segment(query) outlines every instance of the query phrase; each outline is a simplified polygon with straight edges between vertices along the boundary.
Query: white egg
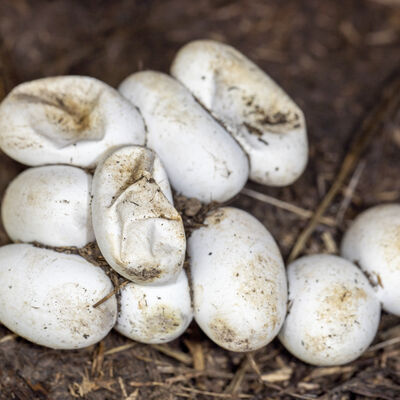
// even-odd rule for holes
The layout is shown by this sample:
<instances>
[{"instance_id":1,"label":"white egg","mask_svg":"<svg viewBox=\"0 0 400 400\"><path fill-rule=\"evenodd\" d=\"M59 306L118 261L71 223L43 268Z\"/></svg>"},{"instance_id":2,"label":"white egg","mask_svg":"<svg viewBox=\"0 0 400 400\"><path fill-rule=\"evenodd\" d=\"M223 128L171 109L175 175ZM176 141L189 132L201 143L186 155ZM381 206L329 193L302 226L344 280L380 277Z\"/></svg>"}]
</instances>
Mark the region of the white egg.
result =
<instances>
[{"instance_id":1,"label":"white egg","mask_svg":"<svg viewBox=\"0 0 400 400\"><path fill-rule=\"evenodd\" d=\"M226 130L209 115L195 100L188 90L174 79L165 74L151 71L146 71L133 74L123 81L119 89L124 96L140 109L147 127L147 146L155 150L160 157L166 169L172 185L176 191L188 197L196 198L203 202L217 201L222 202L234 197L243 187L248 178L249 168L247 158L243 151Z\"/></svg>"},{"instance_id":2,"label":"white egg","mask_svg":"<svg viewBox=\"0 0 400 400\"><path fill-rule=\"evenodd\" d=\"M253 63L239 52L230 46L210 40L199 40L187 44L178 52L171 68L171 74L184 84L211 114L222 123L240 144L248 155L250 160L250 179L262 184L276 186L283 186L291 184L302 174L308 160L308 147L305 121L302 111L284 91L267 75Z\"/></svg>"},{"instance_id":3,"label":"white egg","mask_svg":"<svg viewBox=\"0 0 400 400\"><path fill-rule=\"evenodd\" d=\"M352 361L360 356L368 347L373 340L378 328L380 317L380 306L367 279L357 267L348 261L336 256L324 254L303 257L288 265L289 304L288 314L279 336L282 343L293 355L307 363L322 366L328 366L344 364Z\"/></svg>"},{"instance_id":4,"label":"white egg","mask_svg":"<svg viewBox=\"0 0 400 400\"><path fill-rule=\"evenodd\" d=\"M34 166L49 164L68 164L84 167L93 167L104 153L111 148L125 144L145 144L145 133L143 121L137 110L113 88L94 78L79 76L58 76L60 77L45 78L22 84L13 89L0 106L0 148L11 157L24 164Z\"/></svg>"},{"instance_id":5,"label":"white egg","mask_svg":"<svg viewBox=\"0 0 400 400\"><path fill-rule=\"evenodd\" d=\"M81 169L69 166L46 166L42 167L31 168L23 172L14 179L7 188L2 204L1 210L3 225L9 236L14 241L31 242L35 241L50 246L74 246L81 247L94 240L90 208L92 176Z\"/></svg>"},{"instance_id":6,"label":"white egg","mask_svg":"<svg viewBox=\"0 0 400 400\"><path fill-rule=\"evenodd\" d=\"M34 343L56 349L76 349L86 347L98 342L106 336L115 324L117 315L117 302L114 296L96 308L92 306L113 290L113 285L102 269L91 264L79 256L59 253L25 244L12 244L0 248L0 322L17 334Z\"/></svg>"},{"instance_id":7,"label":"white egg","mask_svg":"<svg viewBox=\"0 0 400 400\"><path fill-rule=\"evenodd\" d=\"M103 255L112 268L116 270L119 274L136 283L164 283L176 278L182 268L185 256L186 242L182 219L173 206L170 189L167 177L159 159L153 151L139 146L127 146L115 151L99 164L96 170L93 181L93 200L92 204L93 226L97 242Z\"/></svg>"},{"instance_id":8,"label":"white egg","mask_svg":"<svg viewBox=\"0 0 400 400\"><path fill-rule=\"evenodd\" d=\"M185 271L183 269L176 280L166 285L154 286L146 286L130 283L122 288L120 294L120 309L115 329L130 339L144 343L165 343L173 340L180 336L186 330L193 318L193 311L191 305L190 292L188 282Z\"/></svg>"},{"instance_id":9,"label":"white egg","mask_svg":"<svg viewBox=\"0 0 400 400\"><path fill-rule=\"evenodd\" d=\"M285 271L280 252L273 238L264 226L250 214L235 208L225 207L212 212L204 222L206 226L194 231L188 241L188 252L190 259L194 314L196 322L207 335L220 346L232 351L250 351L255 350L267 344L278 334L285 317L287 300L287 291Z\"/></svg>"},{"instance_id":10,"label":"white egg","mask_svg":"<svg viewBox=\"0 0 400 400\"><path fill-rule=\"evenodd\" d=\"M400 204L387 204L370 208L359 215L347 231L343 239L341 247L341 252L344 257L359 265L373 283L375 292L385 311L400 316Z\"/></svg>"}]
</instances>

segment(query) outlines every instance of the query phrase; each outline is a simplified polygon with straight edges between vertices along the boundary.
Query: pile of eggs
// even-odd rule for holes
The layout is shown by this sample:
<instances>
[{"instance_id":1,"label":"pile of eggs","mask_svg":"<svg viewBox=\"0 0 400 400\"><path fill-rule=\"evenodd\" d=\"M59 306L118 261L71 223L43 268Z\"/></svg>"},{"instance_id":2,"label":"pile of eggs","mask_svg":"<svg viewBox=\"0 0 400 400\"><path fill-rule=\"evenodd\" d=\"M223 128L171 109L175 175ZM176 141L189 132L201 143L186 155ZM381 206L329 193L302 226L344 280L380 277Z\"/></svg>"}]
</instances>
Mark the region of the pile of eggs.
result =
<instances>
[{"instance_id":1,"label":"pile of eggs","mask_svg":"<svg viewBox=\"0 0 400 400\"><path fill-rule=\"evenodd\" d=\"M181 214L175 209L171 186L176 193L204 203L227 201L240 192L248 178L264 185L283 186L293 183L302 173L307 163L308 149L304 114L277 84L239 52L224 44L204 40L189 43L178 52L171 68L172 77L158 72L146 71L135 73L122 82L118 91L93 78L77 76L46 78L18 85L0 105L0 148L12 158L31 167L14 179L7 189L1 207L3 225L14 244L0 247L0 322L19 335L35 343L57 349L76 349L91 345L103 339L113 328L127 337L143 343L164 343L181 336L193 319L215 343L230 351L252 351L265 346L277 336L290 352L306 362L317 365L334 365L348 362L360 356L373 340L379 324L381 303L386 311L400 315L400 227L400 205L387 205L373 208L360 215L345 235L342 246L343 258L324 254L302 257L285 268L278 245L265 227L247 212L231 207L219 207L208 213L200 227L186 236ZM95 240L110 269L127 281L116 288L105 271L78 255L64 253L51 248L83 247ZM186 258L190 266L183 269Z\"/></svg>"}]
</instances>

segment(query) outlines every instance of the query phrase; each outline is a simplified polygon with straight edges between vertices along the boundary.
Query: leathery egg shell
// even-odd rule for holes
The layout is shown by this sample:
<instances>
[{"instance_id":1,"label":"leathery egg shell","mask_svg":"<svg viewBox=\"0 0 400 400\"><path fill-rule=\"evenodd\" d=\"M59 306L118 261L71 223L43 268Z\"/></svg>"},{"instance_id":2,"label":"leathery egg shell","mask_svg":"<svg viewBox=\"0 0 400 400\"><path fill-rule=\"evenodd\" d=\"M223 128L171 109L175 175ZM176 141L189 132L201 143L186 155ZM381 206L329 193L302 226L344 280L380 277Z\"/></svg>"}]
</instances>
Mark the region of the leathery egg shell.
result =
<instances>
[{"instance_id":1,"label":"leathery egg shell","mask_svg":"<svg viewBox=\"0 0 400 400\"><path fill-rule=\"evenodd\" d=\"M172 185L176 191L188 197L194 197L205 203L213 201L223 202L233 197L241 190L248 178L249 168L247 158L243 151L226 130L209 115L195 100L188 90L176 80L163 73L151 71L143 71L131 75L122 82L119 89L124 96L139 108L147 126L147 147L154 149L163 162Z\"/></svg>"},{"instance_id":2,"label":"leathery egg shell","mask_svg":"<svg viewBox=\"0 0 400 400\"><path fill-rule=\"evenodd\" d=\"M107 335L114 325L117 317L117 302L114 296L96 308L92 306L113 290L113 285L102 269L91 264L78 255L64 254L26 244L12 244L0 248L0 321L8 328L17 334L34 343L56 349L76 349L89 346L101 340Z\"/></svg>"},{"instance_id":3,"label":"leathery egg shell","mask_svg":"<svg viewBox=\"0 0 400 400\"><path fill-rule=\"evenodd\" d=\"M60 76L58 77L44 78L21 84L12 90L0 106L0 147L7 155L24 164L34 166L49 164L69 164L82 167L94 167L101 156L111 148L127 144L145 144L145 133L143 120L137 110L113 88L96 79L82 76Z\"/></svg>"},{"instance_id":4,"label":"leathery egg shell","mask_svg":"<svg viewBox=\"0 0 400 400\"><path fill-rule=\"evenodd\" d=\"M92 204L93 226L97 242L103 255L112 268L127 279L140 284L163 283L176 279L183 266L186 247L186 241L182 219L172 204L172 197L167 176L158 157L152 150L137 146L128 146L116 150L100 163L96 169L93 181L93 199Z\"/></svg>"},{"instance_id":5,"label":"leathery egg shell","mask_svg":"<svg viewBox=\"0 0 400 400\"><path fill-rule=\"evenodd\" d=\"M130 339L144 343L165 343L173 340L180 336L186 329L192 320L193 314L191 303L189 286L185 271L183 269L176 280L168 284L157 286L146 286L130 283L122 288L120 292L120 308L115 329Z\"/></svg>"},{"instance_id":6,"label":"leathery egg shell","mask_svg":"<svg viewBox=\"0 0 400 400\"><path fill-rule=\"evenodd\" d=\"M215 342L223 348L233 351L250 351L255 350L267 344L278 334L285 317L287 300L287 291L285 270L280 252L273 238L264 226L256 219L245 211L228 207L224 207L212 212L204 222L206 226L194 231L188 240L188 252L190 259L194 314L195 320L204 332Z\"/></svg>"},{"instance_id":7,"label":"leathery egg shell","mask_svg":"<svg viewBox=\"0 0 400 400\"><path fill-rule=\"evenodd\" d=\"M31 242L35 241L50 246L72 246L81 247L94 240L90 208L92 176L81 169L69 166L45 166L27 169L16 177L10 184L7 189L2 203L1 212L4 226L10 238L14 241Z\"/></svg>"},{"instance_id":8,"label":"leathery egg shell","mask_svg":"<svg viewBox=\"0 0 400 400\"><path fill-rule=\"evenodd\" d=\"M289 304L288 314L279 336L282 343L293 355L307 363L322 366L328 366L344 364L352 361L360 356L367 348L373 340L377 331L380 318L380 306L367 279L357 267L345 259L333 255L319 254L300 258L288 266Z\"/></svg>"},{"instance_id":9,"label":"leathery egg shell","mask_svg":"<svg viewBox=\"0 0 400 400\"><path fill-rule=\"evenodd\" d=\"M373 288L385 311L400 316L400 204L387 204L373 207L365 211L358 216L345 234L341 246L341 252L343 256L360 266L370 279L373 284Z\"/></svg>"},{"instance_id":10,"label":"leathery egg shell","mask_svg":"<svg viewBox=\"0 0 400 400\"><path fill-rule=\"evenodd\" d=\"M184 84L212 115L223 124L239 143L248 155L250 162L250 179L262 184L276 186L283 186L291 184L302 174L308 160L308 146L305 121L302 111L284 91L264 72L242 54L230 46L210 40L198 40L187 44L178 52L171 68L171 74Z\"/></svg>"}]
</instances>

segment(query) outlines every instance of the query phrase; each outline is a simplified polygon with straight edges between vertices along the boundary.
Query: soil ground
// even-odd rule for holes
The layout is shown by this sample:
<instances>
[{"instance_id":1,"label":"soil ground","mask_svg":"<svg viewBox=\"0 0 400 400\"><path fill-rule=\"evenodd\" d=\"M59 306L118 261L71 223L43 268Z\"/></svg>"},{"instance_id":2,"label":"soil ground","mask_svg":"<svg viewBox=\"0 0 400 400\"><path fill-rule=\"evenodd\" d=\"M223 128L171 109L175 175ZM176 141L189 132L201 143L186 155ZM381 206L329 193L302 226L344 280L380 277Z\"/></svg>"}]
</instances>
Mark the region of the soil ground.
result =
<instances>
[{"instance_id":1,"label":"soil ground","mask_svg":"<svg viewBox=\"0 0 400 400\"><path fill-rule=\"evenodd\" d=\"M0 0L0 95L20 82L51 75L78 74L94 76L114 86L129 74L140 69L154 69L167 72L175 52L186 42L198 38L211 38L227 42L249 56L274 78L295 100L305 112L310 142L310 162L304 175L293 186L279 189L248 183L248 188L309 210L314 211L333 182L360 122L379 99L379 93L387 77L400 74L400 0L312 0L250 1L206 0L88 1ZM180 339L164 347L148 346L132 342L113 332L100 344L81 351L55 351L33 345L0 326L0 399L181 399L239 398L260 399L400 399L400 319L384 314L378 335L372 348L356 361L346 366L334 368L313 368L295 359L276 340L265 348L249 355L231 353L218 348L193 324ZM400 201L400 112L384 120L380 130L357 163L355 174L349 177L327 209L329 224L318 224L302 253L328 252L335 253L345 228L358 212L374 204ZM307 218L252 198L242 193L231 203L251 212L271 230L286 257L307 222ZM24 167L0 153L0 195L4 194L5 187ZM0 227L0 245L10 241Z\"/></svg>"}]
</instances>

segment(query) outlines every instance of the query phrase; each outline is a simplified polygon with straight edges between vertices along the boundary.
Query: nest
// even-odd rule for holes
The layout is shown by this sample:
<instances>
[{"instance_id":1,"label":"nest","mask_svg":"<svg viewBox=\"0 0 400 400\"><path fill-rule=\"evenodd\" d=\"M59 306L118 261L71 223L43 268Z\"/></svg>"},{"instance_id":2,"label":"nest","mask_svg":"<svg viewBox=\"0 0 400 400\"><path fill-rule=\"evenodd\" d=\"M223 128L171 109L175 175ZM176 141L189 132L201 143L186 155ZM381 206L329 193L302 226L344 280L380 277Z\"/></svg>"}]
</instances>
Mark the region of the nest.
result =
<instances>
[{"instance_id":1,"label":"nest","mask_svg":"<svg viewBox=\"0 0 400 400\"><path fill-rule=\"evenodd\" d=\"M90 3L40 0L34 3L7 0L0 3L0 98L19 82L43 76L66 74L84 74L98 77L115 86L131 72L144 67L166 71L175 51L184 43L194 38L205 37L226 41L247 54L280 83L304 110L307 120L310 143L310 161L307 170L300 180L288 188L276 189L250 183L230 204L250 212L267 226L277 240L286 259L299 255L319 252L336 253L344 230L359 211L375 204L400 201L400 63L398 25L400 10L395 0L338 2L327 0L321 8L319 2L310 0L305 7L301 1L201 1L189 2L181 0L134 2L105 2L94 11ZM0 325L0 399L165 399L348 399L400 399L400 322L398 317L383 314L378 334L372 346L357 360L344 366L317 368L305 364L291 356L276 340L261 350L249 354L230 353L212 343L193 323L182 337L168 345L145 345L131 341L113 331L97 345L78 351L57 351L30 344ZM204 214L209 211L192 199L175 198L189 232L202 224ZM6 184L24 168L0 153L0 194L4 193ZM60 249L79 254L103 268L107 267L96 246L92 244L82 249ZM10 241L0 225L0 245ZM94 14L97 20L89 32L87 22ZM117 276L111 276L115 285L124 284Z\"/></svg>"}]
</instances>

